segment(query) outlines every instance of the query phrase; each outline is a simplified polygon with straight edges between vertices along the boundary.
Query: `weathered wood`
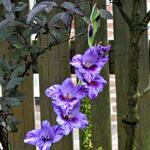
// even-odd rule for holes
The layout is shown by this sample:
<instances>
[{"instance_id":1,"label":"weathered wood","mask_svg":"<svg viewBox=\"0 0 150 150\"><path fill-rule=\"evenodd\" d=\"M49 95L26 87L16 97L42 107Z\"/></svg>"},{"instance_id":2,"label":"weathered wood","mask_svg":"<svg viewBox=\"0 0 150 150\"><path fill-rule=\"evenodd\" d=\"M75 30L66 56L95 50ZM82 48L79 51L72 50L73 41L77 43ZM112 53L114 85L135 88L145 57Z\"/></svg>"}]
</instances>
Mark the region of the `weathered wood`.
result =
<instances>
[{"instance_id":1,"label":"weathered wood","mask_svg":"<svg viewBox=\"0 0 150 150\"><path fill-rule=\"evenodd\" d=\"M52 48L42 56L41 57L39 60L39 67L40 87L40 102L41 114L41 118L42 120L47 119L49 119L53 125L56 124L56 116L51 105L51 100L45 97L45 89L52 85L61 83L66 77L70 77L70 71L69 62L70 58L69 43L67 42L62 44L56 46ZM62 149L69 150L73 149L72 134L71 134L68 136L64 137L61 141L56 144L55 149L58 150ZM47 39L42 36L41 41L42 46L47 44L48 43L48 39ZM59 2L57 1L55 2L59 3L64 2L60 0Z\"/></svg>"},{"instance_id":2,"label":"weathered wood","mask_svg":"<svg viewBox=\"0 0 150 150\"><path fill-rule=\"evenodd\" d=\"M115 66L116 84L116 91L117 111L118 130L118 142L119 150L122 150L124 146L125 142L125 134L123 125L121 120L124 116L126 111L127 103L127 60L129 44L129 32L128 27L115 5L113 6L114 26L114 40L115 58ZM124 8L129 15L131 12L131 3L129 2L127 3L123 3Z\"/></svg>"},{"instance_id":3,"label":"weathered wood","mask_svg":"<svg viewBox=\"0 0 150 150\"><path fill-rule=\"evenodd\" d=\"M98 148L98 147L102 147L104 150L107 149L111 150L111 132L110 115L110 111L109 92L109 66L108 63L104 69L103 68L102 74L104 77L108 82L108 83L103 92L99 95L97 99L92 102L92 108L91 106L92 112L92 114L91 119L93 128L92 133L93 131L92 140L93 148L94 150ZM96 41L98 44L101 40L102 42L102 44L107 44L107 34L106 21L102 20L101 24L101 28L99 30L97 34ZM87 34L84 34L86 35L81 37L77 39L76 40L75 42L76 46L76 53L82 53L88 48L87 41ZM79 20L79 18L77 18L76 21L76 29L81 28L81 26L84 30L88 27L87 26L84 22L83 24L83 20ZM106 8L106 4L105 0L101 1L95 1L97 0L93 1L93 5L95 2L99 8ZM90 5L86 4L84 9L89 16L90 13ZM82 149L82 146L80 146L80 149ZM81 138L82 136L82 131L81 133ZM81 141L82 143L82 139L80 139Z\"/></svg>"},{"instance_id":4,"label":"weathered wood","mask_svg":"<svg viewBox=\"0 0 150 150\"><path fill-rule=\"evenodd\" d=\"M13 140L12 145L12 149L17 150L17 149L26 150L35 150L35 147L33 147L24 143L24 138L27 132L33 129L34 129L34 110L33 93L33 77L32 73L30 73L30 77L26 77L26 78L23 83L18 89L26 95L26 98L21 106L14 108L13 111L14 114L19 120L21 124L19 125L18 126L18 132L16 133L11 133L10 135Z\"/></svg>"},{"instance_id":5,"label":"weathered wood","mask_svg":"<svg viewBox=\"0 0 150 150\"><path fill-rule=\"evenodd\" d=\"M17 119L19 120L21 124L19 125L18 126L18 132L16 133L10 133L9 136L9 140L11 144L12 149L16 149L27 150L35 149L28 145L23 142L23 140L26 134L29 130L34 129L34 111L33 94L33 80L32 73L30 73L30 76L26 78L22 86L18 88L21 89L19 90L25 94L27 98L26 99L21 106L17 107L12 110ZM10 55L10 52L8 48L8 44L6 42L2 42L0 44L1 46L0 50L0 54L1 58L3 55L4 57L9 59Z\"/></svg>"},{"instance_id":6,"label":"weathered wood","mask_svg":"<svg viewBox=\"0 0 150 150\"><path fill-rule=\"evenodd\" d=\"M150 117L150 108L149 110L150 103L149 98L150 100L150 94L146 93L143 97L140 98L139 105L139 109L140 121L137 128L137 145L136 150L149 150L150 148L150 120L149 115ZM149 72L149 67L150 63L149 58L148 39L147 31L146 31L141 38L139 45L140 45L140 49L139 72L139 83L138 88L139 86L139 92L141 92L150 84L149 77L150 73ZM141 16L144 16L146 12L146 8L147 2L148 1L144 0L140 3L141 12Z\"/></svg>"},{"instance_id":7,"label":"weathered wood","mask_svg":"<svg viewBox=\"0 0 150 150\"><path fill-rule=\"evenodd\" d=\"M125 137L123 126L121 125L121 121L120 119L126 114L126 110L127 104L126 105L127 95L127 74L128 76L127 69L127 62L129 42L129 37L128 33L129 33L127 26L122 26L126 24L125 23L122 19L115 7L114 8L114 29L115 39L114 43L115 55L115 64L117 92L117 96L118 122L118 129L119 145L119 149L122 150L124 146L126 135ZM139 106L140 123L138 125L136 131L136 140L137 140L136 144L136 148L137 150L142 149L147 150L150 148L148 144L149 144L147 139L149 139L148 133L149 131L149 119L146 117L150 114L148 107L149 103L147 100L149 95L147 94L148 95L144 96L140 99ZM141 91L145 88L146 88L149 83L149 54L147 41L147 33L145 33L142 37L140 41L140 54L139 71L139 75L138 82L139 91ZM145 15L146 9L146 1L142 2L141 1L140 4L141 13L141 17ZM131 14L131 5L128 4L130 3L124 3L123 5L126 9L127 13ZM124 81L122 80L125 79Z\"/></svg>"},{"instance_id":8,"label":"weathered wood","mask_svg":"<svg viewBox=\"0 0 150 150\"><path fill-rule=\"evenodd\" d=\"M98 98L94 101L92 103L92 114L93 132L92 140L94 148L95 149L99 148L97 147L102 147L102 149L107 150L111 150L111 129L110 112L110 108L109 89L109 63L107 63L107 64L103 69L101 74L105 79L107 82L107 84L103 92L99 94ZM101 41L103 45L107 45L108 44L107 39L107 27L106 22L107 21L103 20L101 21L101 25L98 32L96 37L96 41L97 43ZM106 9L106 2L105 0L101 0L101 1L96 0L93 2L97 3L97 5L99 8Z\"/></svg>"}]
</instances>

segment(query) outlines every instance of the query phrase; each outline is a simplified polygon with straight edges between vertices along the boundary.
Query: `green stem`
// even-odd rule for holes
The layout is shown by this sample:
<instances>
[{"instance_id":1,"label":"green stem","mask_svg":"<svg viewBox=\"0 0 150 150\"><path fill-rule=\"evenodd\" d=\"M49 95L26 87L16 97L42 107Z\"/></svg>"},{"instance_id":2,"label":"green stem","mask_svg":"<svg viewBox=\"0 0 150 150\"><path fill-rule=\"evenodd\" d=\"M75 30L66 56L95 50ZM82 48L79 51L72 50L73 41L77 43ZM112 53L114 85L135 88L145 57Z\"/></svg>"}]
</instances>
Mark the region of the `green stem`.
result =
<instances>
[{"instance_id":1,"label":"green stem","mask_svg":"<svg viewBox=\"0 0 150 150\"><path fill-rule=\"evenodd\" d=\"M81 106L81 112L83 112L87 116L89 124L88 124L87 128L84 129L81 133L81 139L82 141L81 140L82 145L81 146L83 150L91 150L93 149L92 140L92 131L91 116L91 107L90 100L89 98L85 98Z\"/></svg>"}]
</instances>

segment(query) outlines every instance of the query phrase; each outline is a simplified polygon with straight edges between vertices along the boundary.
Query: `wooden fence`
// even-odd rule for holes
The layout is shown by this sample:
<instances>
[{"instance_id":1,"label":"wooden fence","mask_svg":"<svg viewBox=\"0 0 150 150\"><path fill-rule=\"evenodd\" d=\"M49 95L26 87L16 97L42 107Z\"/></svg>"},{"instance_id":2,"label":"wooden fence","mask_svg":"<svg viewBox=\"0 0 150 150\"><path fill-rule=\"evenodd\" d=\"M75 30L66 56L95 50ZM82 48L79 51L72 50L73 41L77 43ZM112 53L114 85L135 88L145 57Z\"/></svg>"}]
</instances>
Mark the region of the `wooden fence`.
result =
<instances>
[{"instance_id":1,"label":"wooden fence","mask_svg":"<svg viewBox=\"0 0 150 150\"><path fill-rule=\"evenodd\" d=\"M125 135L123 127L121 122L121 118L125 115L126 109L127 85L127 59L128 55L129 35L128 28L126 24L120 14L117 8L114 5L113 8L114 16L113 14L114 26L114 41L109 42L113 44L111 55L110 63L107 64L102 73L104 77L108 82L108 83L104 90L92 104L92 112L93 134L92 141L94 146L93 150L95 150L101 146L105 150L112 150L111 133L110 105L109 90L109 70L116 75L117 110L118 136L119 150L122 150L125 142ZM59 45L52 48L44 54L38 59L38 69L40 84L40 100L41 120L49 119L53 125L55 122L55 115L51 106L50 100L45 96L44 92L46 88L52 85L57 83L61 83L65 78L71 76L70 65L69 67L70 56L73 49L75 53L82 53L87 47L87 39L86 35L74 40L73 45L70 46L69 42L64 43ZM23 102L22 106L14 109L14 112L17 118L21 120L21 124L17 133L10 134L10 138L12 145L13 150L27 150L36 149L31 146L23 143L23 139L27 131L33 129L35 125L34 114L33 82L33 74L34 73L30 72L30 77L27 77L24 83L20 88L27 96L27 99ZM137 129L137 150L150 150L150 96L148 94L141 98L139 105L140 122ZM147 33L145 33L142 38L141 43L142 52L140 60L139 77L139 90L141 90L148 85L149 81L149 53L148 44ZM55 146L56 150L73 150L72 134L68 135ZM100 29L98 32L96 40L97 42L102 41L103 44L108 44L107 31L107 26L106 21L102 21ZM86 24L83 23L79 18L75 18L75 34L78 34L78 28L87 28ZM97 3L99 8L106 8L106 0L94 0L93 4ZM4 54L8 55L7 46L1 43L0 44L0 55ZM48 41L47 37L42 37L37 43L42 46L46 45ZM143 14L146 12L146 0L143 0L141 7ZM126 12L130 14L131 10L130 2L125 4ZM88 15L90 12L89 6L85 5L85 10ZM63 2L63 0L55 0L58 2ZM80 149L82 150L82 146Z\"/></svg>"}]
</instances>

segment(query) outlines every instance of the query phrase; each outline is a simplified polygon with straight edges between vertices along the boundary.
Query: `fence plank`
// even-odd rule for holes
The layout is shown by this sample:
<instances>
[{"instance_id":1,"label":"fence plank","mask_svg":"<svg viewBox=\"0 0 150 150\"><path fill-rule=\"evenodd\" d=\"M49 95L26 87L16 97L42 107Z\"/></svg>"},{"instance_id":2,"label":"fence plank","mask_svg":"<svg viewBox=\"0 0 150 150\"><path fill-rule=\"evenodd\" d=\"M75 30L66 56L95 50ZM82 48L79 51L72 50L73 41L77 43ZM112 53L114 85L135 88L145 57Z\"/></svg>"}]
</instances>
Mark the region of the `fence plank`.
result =
<instances>
[{"instance_id":1,"label":"fence plank","mask_svg":"<svg viewBox=\"0 0 150 150\"><path fill-rule=\"evenodd\" d=\"M116 84L116 92L117 112L118 130L118 142L119 150L122 150L124 146L125 142L125 134L123 126L121 120L124 115L125 115L127 103L127 59L129 40L129 33L127 25L123 19L120 13L114 4L113 8L114 18L114 40L115 58L115 66ZM123 3L124 8L127 13L130 14L131 12L131 3L129 2L127 3Z\"/></svg>"},{"instance_id":2,"label":"fence plank","mask_svg":"<svg viewBox=\"0 0 150 150\"><path fill-rule=\"evenodd\" d=\"M149 115L150 117L150 111L149 107L150 105L150 101L147 99L150 99L150 94L146 93L143 97L141 97L139 104L140 122L138 125L137 130L137 150L149 150L150 148L150 120ZM148 43L148 39L147 30L143 35L140 41L140 45L141 53L140 51L139 74L139 91L143 91L149 84L149 54ZM146 12L146 8L147 2L148 1L144 0L140 3L141 12L141 16L144 16Z\"/></svg>"},{"instance_id":3,"label":"fence plank","mask_svg":"<svg viewBox=\"0 0 150 150\"><path fill-rule=\"evenodd\" d=\"M92 135L93 148L94 150L101 146L104 150L107 149L111 150L111 134L110 115L110 111L109 92L109 67L108 63L104 69L102 74L104 77L108 82L108 84L103 92L96 100L92 102L92 119L93 131L92 130L93 137ZM84 50L88 47L87 44L87 36L85 33L85 35L81 37L76 39L75 43L76 47L76 53L83 53ZM97 36L96 41L98 44L101 40L103 43L104 44L106 44L107 40L107 33L106 22L104 21L102 21L100 31L99 29ZM76 29L81 28L86 29L87 27L83 21L78 18L76 20ZM92 2L94 3L92 4L97 3L98 7L101 8L105 9L106 7L106 1L104 0L100 1L96 0ZM90 15L90 6L87 4L86 3L84 10L86 10L86 14ZM80 146L80 149L82 149L82 146ZM82 136L82 131L81 133L81 138ZM75 32L78 33L78 30ZM81 141L83 140L81 139L80 139Z\"/></svg>"},{"instance_id":4,"label":"fence plank","mask_svg":"<svg viewBox=\"0 0 150 150\"><path fill-rule=\"evenodd\" d=\"M94 149L98 149L96 148L101 147L105 150L111 150L111 128L110 113L110 109L109 90L109 63L107 63L107 64L102 71L102 76L106 79L108 83L104 90L99 96L92 104L92 114L93 132L93 137L92 141L93 143ZM100 28L97 34L96 41L97 43L101 41L102 41L102 44L107 44L107 28L106 21L104 20L102 20ZM101 0L101 1L96 0L93 2L96 2L98 7L104 9L106 9L106 2L105 0Z\"/></svg>"},{"instance_id":5,"label":"fence plank","mask_svg":"<svg viewBox=\"0 0 150 150\"><path fill-rule=\"evenodd\" d=\"M40 100L41 116L42 120L45 119L50 119L51 123L54 124L56 123L56 116L51 105L51 101L47 99L44 93L46 92L44 92L46 88L55 84L61 83L65 78L70 76L70 70L69 63L70 55L69 46L68 42L61 44L56 46L52 48L41 57L39 61L40 87L41 88L40 93ZM73 149L72 138L72 134L69 134L71 135L65 137L57 144L56 145L55 149L58 150L62 149L69 150ZM42 36L42 40L41 43L42 45L47 43L48 41L48 39L44 39ZM60 0L61 1L55 1L58 3L64 2Z\"/></svg>"},{"instance_id":6,"label":"fence plank","mask_svg":"<svg viewBox=\"0 0 150 150\"><path fill-rule=\"evenodd\" d=\"M125 115L126 109L126 104L127 94L126 96L127 90L127 73L126 69L127 65L127 57L129 41L128 29L127 26L123 20L115 6L114 7L114 35L115 41L114 39L115 59L115 67L117 91L117 100L118 128L119 150L123 149L125 141L125 135L123 127L121 123L121 118ZM149 133L150 133L149 128L150 124L149 117L150 111L148 107L150 103L146 100L149 98L149 95L147 94L140 99L139 105L140 123L139 123L136 131L137 145L136 150L142 149L147 150L150 148L149 142L148 142L150 138ZM149 83L149 54L147 41L147 33L145 33L141 39L140 43L140 47L142 50L140 54L139 77L139 91L142 91ZM141 16L145 14L146 10L146 1L142 1L140 5L142 5L140 7L142 12ZM131 4L129 3L123 4L123 5L126 10L126 12L130 14L131 12Z\"/></svg>"},{"instance_id":7,"label":"fence plank","mask_svg":"<svg viewBox=\"0 0 150 150\"><path fill-rule=\"evenodd\" d=\"M9 139L11 143L12 149L15 150L21 149L22 150L30 150L35 149L28 145L24 145L26 144L23 142L26 132L34 128L34 111L33 94L33 81L32 74L31 72L30 77L26 77L26 78L22 86L18 88L20 89L20 91L24 93L27 97L26 101L25 99L22 105L21 103L21 106L13 108L13 112L14 114L19 120L21 124L18 127L18 132L16 133L10 133L9 135ZM3 55L7 58L8 57L9 59L10 55L10 54L7 43L3 42L0 43L1 50L0 48L0 50L1 58Z\"/></svg>"},{"instance_id":8,"label":"fence plank","mask_svg":"<svg viewBox=\"0 0 150 150\"><path fill-rule=\"evenodd\" d=\"M16 117L20 120L21 124L18 127L18 132L16 133L12 133L13 138L13 142L15 142L11 145L13 145L12 149L17 150L21 149L22 150L34 150L35 148L31 146L24 143L23 140L25 136L25 135L29 130L34 129L34 110L33 93L33 78L32 73L30 73L30 77L26 77L25 81L23 83L20 88L19 88L21 92L23 92L26 96L27 97L24 101L22 105L13 109L13 111Z\"/></svg>"}]
</instances>

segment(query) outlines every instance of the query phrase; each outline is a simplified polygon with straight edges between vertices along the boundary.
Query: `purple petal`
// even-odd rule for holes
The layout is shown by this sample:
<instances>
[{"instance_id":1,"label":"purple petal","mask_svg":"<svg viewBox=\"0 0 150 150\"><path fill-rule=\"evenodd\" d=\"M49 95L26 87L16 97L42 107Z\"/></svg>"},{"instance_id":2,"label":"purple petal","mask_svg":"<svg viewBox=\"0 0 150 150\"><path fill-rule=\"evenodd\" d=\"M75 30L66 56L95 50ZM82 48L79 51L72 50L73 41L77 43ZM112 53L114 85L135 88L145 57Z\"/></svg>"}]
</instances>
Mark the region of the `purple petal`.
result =
<instances>
[{"instance_id":1,"label":"purple petal","mask_svg":"<svg viewBox=\"0 0 150 150\"><path fill-rule=\"evenodd\" d=\"M40 130L38 129L34 129L36 130L29 131L26 135L25 140L24 138L24 142L32 145L36 145L39 140L40 132Z\"/></svg>"},{"instance_id":2,"label":"purple petal","mask_svg":"<svg viewBox=\"0 0 150 150\"><path fill-rule=\"evenodd\" d=\"M75 88L75 86L72 81L71 78L68 78L64 80L61 86L61 90L63 94L71 93Z\"/></svg>"},{"instance_id":3,"label":"purple petal","mask_svg":"<svg viewBox=\"0 0 150 150\"><path fill-rule=\"evenodd\" d=\"M67 124L67 123L63 125L64 135L68 135L69 133L73 131L73 130L70 126L70 124Z\"/></svg>"},{"instance_id":4,"label":"purple petal","mask_svg":"<svg viewBox=\"0 0 150 150\"><path fill-rule=\"evenodd\" d=\"M87 64L87 68L89 65L89 67L93 65L98 63L98 59L99 57L98 52L93 49L95 48L89 48L84 54L82 58L82 64L86 66Z\"/></svg>"},{"instance_id":5,"label":"purple petal","mask_svg":"<svg viewBox=\"0 0 150 150\"><path fill-rule=\"evenodd\" d=\"M57 95L61 94L60 93L60 85L56 85L58 84L54 85L46 89L45 93L47 97L54 99L56 99Z\"/></svg>"},{"instance_id":6,"label":"purple petal","mask_svg":"<svg viewBox=\"0 0 150 150\"><path fill-rule=\"evenodd\" d=\"M42 150L50 150L51 145L52 145L51 141L47 141L49 142L45 142L43 146Z\"/></svg>"},{"instance_id":7,"label":"purple petal","mask_svg":"<svg viewBox=\"0 0 150 150\"><path fill-rule=\"evenodd\" d=\"M107 82L102 77L97 74L98 75L93 75L91 79L91 81L86 83L86 87L88 90L88 94L89 98L93 100L94 99L98 96L98 93L102 91Z\"/></svg>"},{"instance_id":8,"label":"purple petal","mask_svg":"<svg viewBox=\"0 0 150 150\"><path fill-rule=\"evenodd\" d=\"M80 81L83 81L83 74L78 70L80 69L75 69L76 76L77 76Z\"/></svg>"},{"instance_id":9,"label":"purple petal","mask_svg":"<svg viewBox=\"0 0 150 150\"><path fill-rule=\"evenodd\" d=\"M93 100L97 97L99 92L98 91L97 92L95 88L91 87L90 89L89 87L89 94L88 95L91 100Z\"/></svg>"},{"instance_id":10,"label":"purple petal","mask_svg":"<svg viewBox=\"0 0 150 150\"><path fill-rule=\"evenodd\" d=\"M62 127L57 125L53 127L53 130L55 134L54 138L52 142L55 143L62 139L62 138L64 135L64 131Z\"/></svg>"},{"instance_id":11,"label":"purple petal","mask_svg":"<svg viewBox=\"0 0 150 150\"><path fill-rule=\"evenodd\" d=\"M51 127L49 121L45 120L43 121L42 121L41 125L42 129L49 129Z\"/></svg>"},{"instance_id":12,"label":"purple petal","mask_svg":"<svg viewBox=\"0 0 150 150\"><path fill-rule=\"evenodd\" d=\"M107 52L111 49L111 45L105 46L98 45L97 51L106 53Z\"/></svg>"},{"instance_id":13,"label":"purple petal","mask_svg":"<svg viewBox=\"0 0 150 150\"><path fill-rule=\"evenodd\" d=\"M85 96L86 98L87 92L87 88L86 90L85 86L81 85L82 86L77 86L76 88L76 92L75 90L74 94L76 97L76 98L80 100L84 98Z\"/></svg>"},{"instance_id":14,"label":"purple petal","mask_svg":"<svg viewBox=\"0 0 150 150\"><path fill-rule=\"evenodd\" d=\"M109 58L108 56L103 56L105 57L101 58L98 64L98 66L101 70L107 62L108 62Z\"/></svg>"},{"instance_id":15,"label":"purple petal","mask_svg":"<svg viewBox=\"0 0 150 150\"><path fill-rule=\"evenodd\" d=\"M87 127L88 123L88 121L86 115L82 113L77 113L79 114L75 117L79 118L77 119L80 120L81 124L82 125L78 128L82 128L82 129Z\"/></svg>"},{"instance_id":16,"label":"purple petal","mask_svg":"<svg viewBox=\"0 0 150 150\"><path fill-rule=\"evenodd\" d=\"M80 68L82 64L81 63L82 55L78 54L73 57L71 62L69 63L76 68Z\"/></svg>"}]
</instances>

